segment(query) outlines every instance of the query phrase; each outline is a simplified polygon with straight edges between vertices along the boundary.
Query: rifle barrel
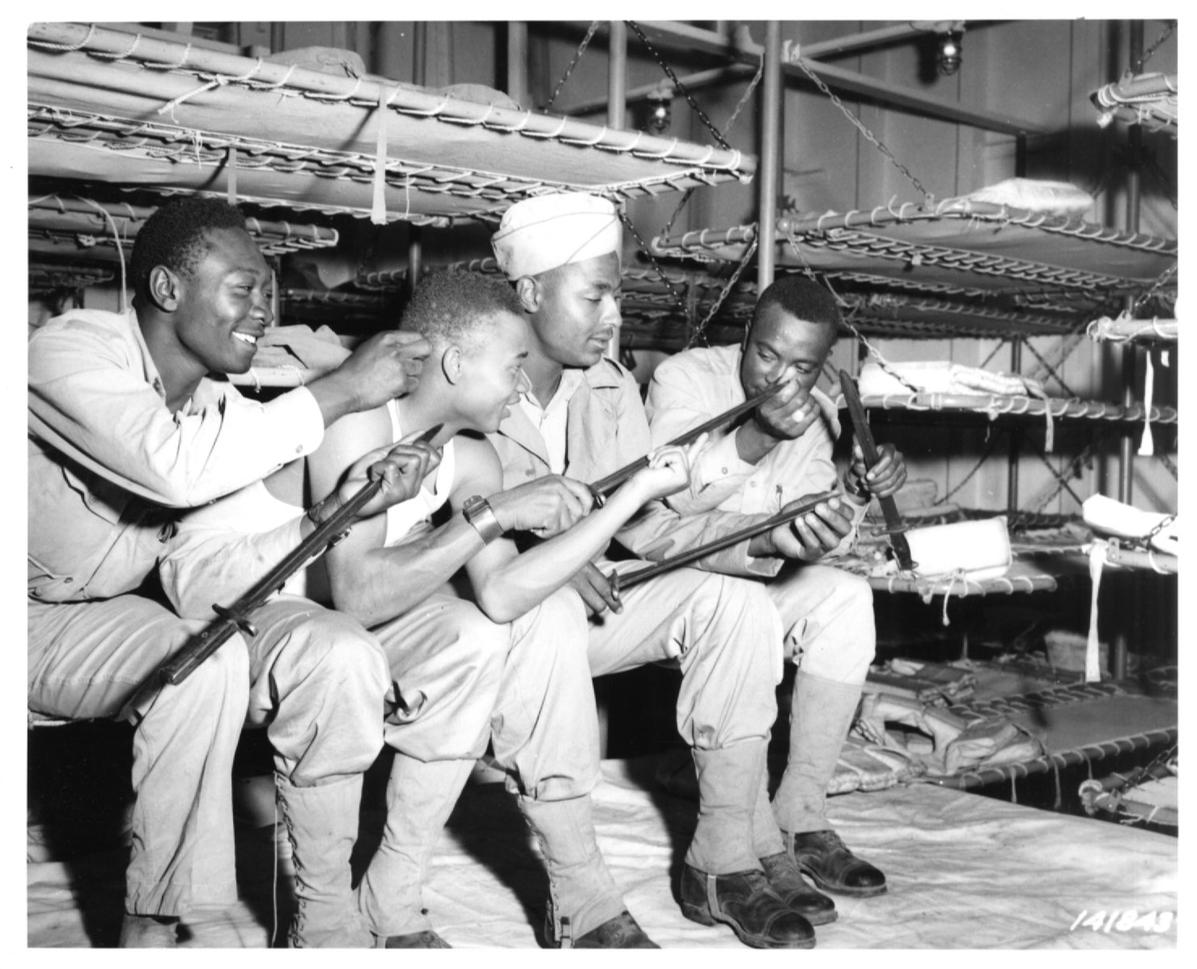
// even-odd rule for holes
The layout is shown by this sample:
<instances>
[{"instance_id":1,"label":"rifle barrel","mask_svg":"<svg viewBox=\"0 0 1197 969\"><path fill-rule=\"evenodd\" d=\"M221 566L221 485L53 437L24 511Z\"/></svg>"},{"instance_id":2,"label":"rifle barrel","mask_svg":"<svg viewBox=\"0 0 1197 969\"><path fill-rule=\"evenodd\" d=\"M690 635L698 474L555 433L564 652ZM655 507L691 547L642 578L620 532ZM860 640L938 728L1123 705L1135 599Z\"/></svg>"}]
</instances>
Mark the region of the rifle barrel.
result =
<instances>
[{"instance_id":1,"label":"rifle barrel","mask_svg":"<svg viewBox=\"0 0 1197 969\"><path fill-rule=\"evenodd\" d=\"M696 440L703 434L733 420L758 406L766 400L779 388L780 384L775 382L762 392L690 429L671 440L665 446L683 446ZM595 496L604 496L648 464L649 459L646 455L611 473L595 481L588 486Z\"/></svg>"},{"instance_id":2,"label":"rifle barrel","mask_svg":"<svg viewBox=\"0 0 1197 969\"><path fill-rule=\"evenodd\" d=\"M709 554L737 544L810 512L820 503L838 495L837 491L826 491L795 507L789 507L755 524L735 531L705 544L625 575L614 573L610 576L611 583L620 591L632 587L659 575L698 560Z\"/></svg>"},{"instance_id":3,"label":"rifle barrel","mask_svg":"<svg viewBox=\"0 0 1197 969\"><path fill-rule=\"evenodd\" d=\"M227 617L216 620L194 637L159 669L159 677L164 684L179 685L245 622L249 612L259 607L308 561L320 553L352 523L358 511L376 495L383 485L383 479L370 480L341 507L295 547L274 567L226 610Z\"/></svg>"}]
</instances>

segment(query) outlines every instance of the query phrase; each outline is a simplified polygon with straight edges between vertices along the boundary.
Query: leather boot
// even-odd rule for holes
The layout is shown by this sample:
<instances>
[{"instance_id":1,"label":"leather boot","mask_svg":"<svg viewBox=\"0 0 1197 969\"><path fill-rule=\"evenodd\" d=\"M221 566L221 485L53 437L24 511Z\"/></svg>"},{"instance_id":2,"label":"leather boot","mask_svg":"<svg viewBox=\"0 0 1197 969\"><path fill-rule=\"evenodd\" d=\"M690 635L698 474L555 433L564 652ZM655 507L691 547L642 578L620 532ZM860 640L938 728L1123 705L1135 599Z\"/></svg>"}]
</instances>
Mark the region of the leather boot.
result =
<instances>
[{"instance_id":1,"label":"leather boot","mask_svg":"<svg viewBox=\"0 0 1197 969\"><path fill-rule=\"evenodd\" d=\"M277 798L292 850L296 910L289 934L289 944L293 947L362 947L369 943L352 902L350 856L357 834L362 782L360 774L314 786L296 786L280 774L275 775Z\"/></svg>"},{"instance_id":2,"label":"leather boot","mask_svg":"<svg viewBox=\"0 0 1197 969\"><path fill-rule=\"evenodd\" d=\"M661 948L650 939L629 912L625 911L575 939L568 918L556 919L551 904L546 917L545 934L546 940L555 941L558 948L593 949L620 948L654 949Z\"/></svg>"},{"instance_id":3,"label":"leather boot","mask_svg":"<svg viewBox=\"0 0 1197 969\"><path fill-rule=\"evenodd\" d=\"M686 863L683 868L679 893L682 911L687 918L704 925L728 924L745 945L756 948L812 948L815 944L815 932L809 921L790 908L772 889L761 870L750 870L724 875L708 874Z\"/></svg>"},{"instance_id":4,"label":"leather boot","mask_svg":"<svg viewBox=\"0 0 1197 969\"><path fill-rule=\"evenodd\" d=\"M546 918L546 938L555 947L645 947L644 942L652 943L631 918L598 847L591 812L590 795L562 800L539 800L521 794L516 801L539 845L549 878L550 896ZM630 925L618 922L625 914Z\"/></svg>"},{"instance_id":5,"label":"leather boot","mask_svg":"<svg viewBox=\"0 0 1197 969\"><path fill-rule=\"evenodd\" d=\"M859 897L875 896L887 892L885 875L874 866L854 855L834 830L826 830L793 834L783 831L788 851L802 872L813 880L818 887L834 893Z\"/></svg>"},{"instance_id":6,"label":"leather boot","mask_svg":"<svg viewBox=\"0 0 1197 969\"><path fill-rule=\"evenodd\" d=\"M828 924L838 917L833 900L814 889L803 877L792 857L786 850L786 843L774 817L768 794L768 769L764 772L754 806L752 820L754 849L771 888L782 898L791 909L804 917L813 925Z\"/></svg>"},{"instance_id":7,"label":"leather boot","mask_svg":"<svg viewBox=\"0 0 1197 969\"><path fill-rule=\"evenodd\" d=\"M475 759L467 759L425 762L396 751L386 789L387 814L382 840L366 871L358 891L359 906L378 945L385 947L440 947L427 938L434 933L423 906L422 896L428 865L444 826L475 764Z\"/></svg>"},{"instance_id":8,"label":"leather boot","mask_svg":"<svg viewBox=\"0 0 1197 969\"><path fill-rule=\"evenodd\" d=\"M679 893L683 915L702 924L727 923L745 944L759 948L806 948L814 944L813 929L806 919L791 910L770 887L753 848L752 814L765 774L766 741L760 738L712 750L692 749L699 793L698 824L685 860Z\"/></svg>"},{"instance_id":9,"label":"leather boot","mask_svg":"<svg viewBox=\"0 0 1197 969\"><path fill-rule=\"evenodd\" d=\"M807 883L792 856L786 850L760 859L765 876L774 892L783 899L789 908L806 918L811 924L817 926L835 921L837 917L834 901Z\"/></svg>"}]
</instances>

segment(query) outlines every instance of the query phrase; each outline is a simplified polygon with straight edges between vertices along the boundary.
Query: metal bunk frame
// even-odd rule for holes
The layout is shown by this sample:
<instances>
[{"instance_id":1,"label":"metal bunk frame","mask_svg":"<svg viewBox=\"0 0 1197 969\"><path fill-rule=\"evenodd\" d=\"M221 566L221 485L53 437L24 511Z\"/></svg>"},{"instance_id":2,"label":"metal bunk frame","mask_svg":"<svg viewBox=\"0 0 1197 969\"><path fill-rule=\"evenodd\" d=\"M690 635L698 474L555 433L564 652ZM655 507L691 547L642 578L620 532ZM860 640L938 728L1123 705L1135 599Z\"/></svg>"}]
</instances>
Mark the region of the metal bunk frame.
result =
<instances>
[{"instance_id":1,"label":"metal bunk frame","mask_svg":"<svg viewBox=\"0 0 1197 969\"><path fill-rule=\"evenodd\" d=\"M33 24L28 28L30 172L121 181L136 163L141 187L166 192L225 194L256 203L446 226L461 218L495 218L512 202L548 189L571 188L627 199L752 177L754 160L738 152L475 101L371 76L350 78L149 37L136 31L81 24ZM252 124L236 122L246 104L260 106ZM459 164L482 153L496 171ZM519 153L528 142L540 145L529 160ZM588 159L603 159L598 174L586 172Z\"/></svg>"},{"instance_id":2,"label":"metal bunk frame","mask_svg":"<svg viewBox=\"0 0 1197 969\"><path fill-rule=\"evenodd\" d=\"M38 242L46 240L55 248L73 247L101 258L117 259L116 248L130 249L141 227L154 210L148 207L75 196L53 194L30 199L28 208L31 248L39 249ZM335 228L297 222L264 220L249 216L246 220L248 230L265 256L275 256L290 252L333 247L339 240L339 234Z\"/></svg>"}]
</instances>

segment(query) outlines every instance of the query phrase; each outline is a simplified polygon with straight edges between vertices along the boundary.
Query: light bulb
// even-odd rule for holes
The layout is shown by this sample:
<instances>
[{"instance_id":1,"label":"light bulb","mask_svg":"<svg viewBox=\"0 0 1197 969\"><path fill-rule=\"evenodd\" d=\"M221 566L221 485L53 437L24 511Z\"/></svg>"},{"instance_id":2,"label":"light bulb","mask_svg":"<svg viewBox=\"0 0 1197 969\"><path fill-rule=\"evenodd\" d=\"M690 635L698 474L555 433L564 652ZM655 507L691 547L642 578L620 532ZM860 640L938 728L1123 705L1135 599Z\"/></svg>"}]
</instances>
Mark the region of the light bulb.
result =
<instances>
[{"instance_id":1,"label":"light bulb","mask_svg":"<svg viewBox=\"0 0 1197 969\"><path fill-rule=\"evenodd\" d=\"M962 64L962 33L957 31L949 31L940 36L937 58L937 66L939 73L949 76L955 74Z\"/></svg>"}]
</instances>

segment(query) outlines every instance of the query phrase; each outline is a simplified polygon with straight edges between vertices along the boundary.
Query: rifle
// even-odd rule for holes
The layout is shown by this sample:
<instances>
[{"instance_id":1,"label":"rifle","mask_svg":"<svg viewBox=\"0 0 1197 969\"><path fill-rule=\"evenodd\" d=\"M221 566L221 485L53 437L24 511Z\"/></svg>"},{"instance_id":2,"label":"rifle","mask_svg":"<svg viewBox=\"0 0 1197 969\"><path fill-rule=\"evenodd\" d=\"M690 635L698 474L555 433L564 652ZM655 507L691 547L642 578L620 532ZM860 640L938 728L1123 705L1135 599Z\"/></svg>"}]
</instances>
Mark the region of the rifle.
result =
<instances>
[{"instance_id":1,"label":"rifle","mask_svg":"<svg viewBox=\"0 0 1197 969\"><path fill-rule=\"evenodd\" d=\"M227 608L215 603L212 608L217 617L191 638L174 654L158 666L144 681L123 708L122 718L128 718L162 686L179 684L238 631L252 637L258 634L249 616L268 601L294 573L344 538L360 509L376 496L383 486L383 479L379 477L369 481L332 515L319 525L275 566ZM443 425L437 424L415 439L425 444L433 438Z\"/></svg>"},{"instance_id":2,"label":"rifle","mask_svg":"<svg viewBox=\"0 0 1197 969\"><path fill-rule=\"evenodd\" d=\"M737 530L705 544L625 575L615 572L608 576L608 580L617 598L620 591L633 587L658 575L689 564L709 554L732 546L773 529L779 525L786 524L811 511L820 503L837 496L838 492L833 490L821 493L804 502L790 504L777 513L753 525Z\"/></svg>"},{"instance_id":3,"label":"rifle","mask_svg":"<svg viewBox=\"0 0 1197 969\"><path fill-rule=\"evenodd\" d=\"M760 405L777 391L781 385L780 381L771 384L758 394L694 427L671 440L665 446L683 446L696 440L704 433L731 421ZM596 506L601 506L609 493L639 470L647 466L650 458L646 455L589 484Z\"/></svg>"},{"instance_id":4,"label":"rifle","mask_svg":"<svg viewBox=\"0 0 1197 969\"><path fill-rule=\"evenodd\" d=\"M855 381L845 370L839 370L841 387L852 422L855 435L860 443L866 467L871 468L880 458ZM915 566L905 533L906 528L892 496L877 498L884 517L892 548L900 568L905 571L913 570Z\"/></svg>"}]
</instances>

